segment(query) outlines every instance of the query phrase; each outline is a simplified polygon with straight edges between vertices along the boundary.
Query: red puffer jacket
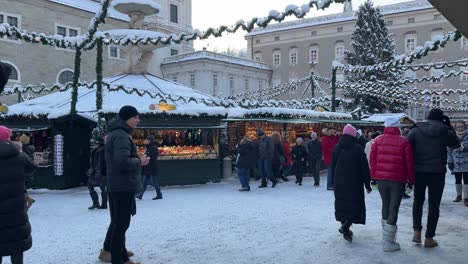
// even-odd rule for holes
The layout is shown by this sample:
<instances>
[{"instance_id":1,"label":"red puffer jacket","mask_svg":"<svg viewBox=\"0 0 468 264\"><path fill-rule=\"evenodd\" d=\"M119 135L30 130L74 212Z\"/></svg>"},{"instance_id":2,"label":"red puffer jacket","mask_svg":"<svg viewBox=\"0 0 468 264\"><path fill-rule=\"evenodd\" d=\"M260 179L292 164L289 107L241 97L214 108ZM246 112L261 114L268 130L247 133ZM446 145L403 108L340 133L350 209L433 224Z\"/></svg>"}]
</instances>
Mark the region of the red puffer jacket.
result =
<instances>
[{"instance_id":1,"label":"red puffer jacket","mask_svg":"<svg viewBox=\"0 0 468 264\"><path fill-rule=\"evenodd\" d=\"M372 146L370 155L371 177L376 180L387 180L413 184L415 182L414 169L413 151L408 139L402 136L401 135L399 128L393 127L388 127L384 129L384 134L376 138L374 143Z\"/></svg>"},{"instance_id":2,"label":"red puffer jacket","mask_svg":"<svg viewBox=\"0 0 468 264\"><path fill-rule=\"evenodd\" d=\"M291 151L291 147L289 142L283 141L283 147L284 153L286 157L286 159L282 166L292 166L292 160Z\"/></svg>"},{"instance_id":3,"label":"red puffer jacket","mask_svg":"<svg viewBox=\"0 0 468 264\"><path fill-rule=\"evenodd\" d=\"M324 163L328 166L331 164L334 147L338 144L340 137L338 136L329 136L325 135L321 137L322 148L322 152L324 160Z\"/></svg>"}]
</instances>

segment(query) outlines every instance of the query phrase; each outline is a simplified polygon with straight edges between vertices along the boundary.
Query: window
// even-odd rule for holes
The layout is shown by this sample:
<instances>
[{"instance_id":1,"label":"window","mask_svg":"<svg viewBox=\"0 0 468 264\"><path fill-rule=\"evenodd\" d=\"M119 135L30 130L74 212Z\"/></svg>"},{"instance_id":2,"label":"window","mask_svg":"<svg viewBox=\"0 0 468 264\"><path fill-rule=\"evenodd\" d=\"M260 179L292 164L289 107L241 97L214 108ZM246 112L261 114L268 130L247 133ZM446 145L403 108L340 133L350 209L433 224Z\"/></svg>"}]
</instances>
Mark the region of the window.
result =
<instances>
[{"instance_id":1,"label":"window","mask_svg":"<svg viewBox=\"0 0 468 264\"><path fill-rule=\"evenodd\" d=\"M260 40L258 38L256 41L256 44L260 44Z\"/></svg>"},{"instance_id":2,"label":"window","mask_svg":"<svg viewBox=\"0 0 468 264\"><path fill-rule=\"evenodd\" d=\"M335 46L335 59L341 59L343 58L344 48L344 44L342 43L337 43Z\"/></svg>"},{"instance_id":3,"label":"window","mask_svg":"<svg viewBox=\"0 0 468 264\"><path fill-rule=\"evenodd\" d=\"M273 54L273 65L275 66L279 66L281 63L281 53L277 52Z\"/></svg>"},{"instance_id":4,"label":"window","mask_svg":"<svg viewBox=\"0 0 468 264\"><path fill-rule=\"evenodd\" d=\"M248 91L249 93L249 79L247 78L246 77L244 81L244 86L246 94Z\"/></svg>"},{"instance_id":5,"label":"window","mask_svg":"<svg viewBox=\"0 0 468 264\"><path fill-rule=\"evenodd\" d=\"M279 36L275 36L274 40L277 41L281 40L280 39L280 37Z\"/></svg>"},{"instance_id":6,"label":"window","mask_svg":"<svg viewBox=\"0 0 468 264\"><path fill-rule=\"evenodd\" d=\"M263 89L263 82L260 78L258 81L258 89L261 90Z\"/></svg>"},{"instance_id":7,"label":"window","mask_svg":"<svg viewBox=\"0 0 468 264\"><path fill-rule=\"evenodd\" d=\"M195 74L190 74L190 85L193 89L195 87L196 83L196 79Z\"/></svg>"},{"instance_id":8,"label":"window","mask_svg":"<svg viewBox=\"0 0 468 264\"><path fill-rule=\"evenodd\" d=\"M461 74L460 79L460 81L464 82L468 82L468 67L462 67L461 70L463 70L463 74Z\"/></svg>"},{"instance_id":9,"label":"window","mask_svg":"<svg viewBox=\"0 0 468 264\"><path fill-rule=\"evenodd\" d=\"M174 23L178 23L178 6L173 4L170 4L170 22Z\"/></svg>"},{"instance_id":10,"label":"window","mask_svg":"<svg viewBox=\"0 0 468 264\"><path fill-rule=\"evenodd\" d=\"M230 94L231 96L234 95L235 91L235 87L234 76L230 76L229 79L229 84Z\"/></svg>"},{"instance_id":11,"label":"window","mask_svg":"<svg viewBox=\"0 0 468 264\"><path fill-rule=\"evenodd\" d=\"M212 79L213 90L217 90L216 89L218 86L218 74L213 74Z\"/></svg>"},{"instance_id":12,"label":"window","mask_svg":"<svg viewBox=\"0 0 468 264\"><path fill-rule=\"evenodd\" d=\"M431 101L432 107L440 107L442 105L441 100L442 100L442 96L440 95L435 95L431 96Z\"/></svg>"},{"instance_id":13,"label":"window","mask_svg":"<svg viewBox=\"0 0 468 264\"><path fill-rule=\"evenodd\" d=\"M338 27L337 30L337 32L343 32L343 27Z\"/></svg>"},{"instance_id":14,"label":"window","mask_svg":"<svg viewBox=\"0 0 468 264\"><path fill-rule=\"evenodd\" d=\"M79 28L76 28L63 25L56 25L56 34L65 37L67 36L72 37L79 35Z\"/></svg>"},{"instance_id":15,"label":"window","mask_svg":"<svg viewBox=\"0 0 468 264\"><path fill-rule=\"evenodd\" d=\"M442 20L442 15L440 14L435 14L434 16L434 20Z\"/></svg>"},{"instance_id":16,"label":"window","mask_svg":"<svg viewBox=\"0 0 468 264\"><path fill-rule=\"evenodd\" d=\"M311 36L317 36L317 31L312 31L311 34Z\"/></svg>"},{"instance_id":17,"label":"window","mask_svg":"<svg viewBox=\"0 0 468 264\"><path fill-rule=\"evenodd\" d=\"M1 62L6 64L11 68L11 72L8 78L8 81L11 82L20 82L20 76L18 68L12 63L11 63L7 61L1 61Z\"/></svg>"},{"instance_id":18,"label":"window","mask_svg":"<svg viewBox=\"0 0 468 264\"><path fill-rule=\"evenodd\" d=\"M415 18L408 18L408 23L415 23Z\"/></svg>"},{"instance_id":19,"label":"window","mask_svg":"<svg viewBox=\"0 0 468 264\"><path fill-rule=\"evenodd\" d=\"M438 77L442 76L443 74L444 76L444 70L442 69L431 69L431 76ZM442 78L434 80L431 80L432 83L439 83L443 82L443 76Z\"/></svg>"},{"instance_id":20,"label":"window","mask_svg":"<svg viewBox=\"0 0 468 264\"><path fill-rule=\"evenodd\" d=\"M3 23L7 23L12 26L14 26L19 29L21 28L20 23L20 16L18 15L3 13L0 12L0 24ZM5 39L12 40L16 42L17 41L17 37L15 36L8 37L4 36L6 37L0 38L1 39Z\"/></svg>"},{"instance_id":21,"label":"window","mask_svg":"<svg viewBox=\"0 0 468 264\"><path fill-rule=\"evenodd\" d=\"M109 58L120 58L118 59L122 58L120 56L120 49L116 46L110 45L109 48L109 55L108 53Z\"/></svg>"},{"instance_id":22,"label":"window","mask_svg":"<svg viewBox=\"0 0 468 264\"><path fill-rule=\"evenodd\" d=\"M58 82L63 85L67 84L68 83L73 81L73 71L69 69L65 69L60 72L59 71L58 78Z\"/></svg>"},{"instance_id":23,"label":"window","mask_svg":"<svg viewBox=\"0 0 468 264\"><path fill-rule=\"evenodd\" d=\"M405 52L408 53L414 51L416 47L416 36L414 35L407 35L405 38Z\"/></svg>"},{"instance_id":24,"label":"window","mask_svg":"<svg viewBox=\"0 0 468 264\"><path fill-rule=\"evenodd\" d=\"M393 21L391 20L387 21L386 22L387 27L388 26L392 26L393 25Z\"/></svg>"},{"instance_id":25,"label":"window","mask_svg":"<svg viewBox=\"0 0 468 264\"><path fill-rule=\"evenodd\" d=\"M298 50L294 49L290 51L290 65L296 65L297 63L297 51Z\"/></svg>"},{"instance_id":26,"label":"window","mask_svg":"<svg viewBox=\"0 0 468 264\"><path fill-rule=\"evenodd\" d=\"M468 96L464 95L460 95L460 101L462 108L466 109L467 107L468 109Z\"/></svg>"},{"instance_id":27,"label":"window","mask_svg":"<svg viewBox=\"0 0 468 264\"><path fill-rule=\"evenodd\" d=\"M461 43L462 48L466 48L464 49L468 48L468 39L466 37L462 37L461 42Z\"/></svg>"},{"instance_id":28,"label":"window","mask_svg":"<svg viewBox=\"0 0 468 264\"><path fill-rule=\"evenodd\" d=\"M314 63L314 64L318 62L318 48L313 47L315 48L310 48L309 53L309 63Z\"/></svg>"},{"instance_id":29,"label":"window","mask_svg":"<svg viewBox=\"0 0 468 264\"><path fill-rule=\"evenodd\" d=\"M178 50L174 49L171 49L171 56L179 55L178 54Z\"/></svg>"},{"instance_id":30,"label":"window","mask_svg":"<svg viewBox=\"0 0 468 264\"><path fill-rule=\"evenodd\" d=\"M256 53L254 57L254 60L258 62L262 62L263 61L262 56L262 54L260 53Z\"/></svg>"}]
</instances>

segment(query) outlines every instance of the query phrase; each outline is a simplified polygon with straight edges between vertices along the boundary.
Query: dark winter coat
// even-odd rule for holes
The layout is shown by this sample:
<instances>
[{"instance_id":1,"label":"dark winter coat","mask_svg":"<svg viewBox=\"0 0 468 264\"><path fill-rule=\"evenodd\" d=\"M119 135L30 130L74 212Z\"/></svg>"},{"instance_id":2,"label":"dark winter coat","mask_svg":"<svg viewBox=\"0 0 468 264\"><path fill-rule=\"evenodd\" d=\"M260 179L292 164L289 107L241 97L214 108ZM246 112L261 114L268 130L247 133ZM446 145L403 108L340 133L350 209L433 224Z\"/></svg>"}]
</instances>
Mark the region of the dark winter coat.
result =
<instances>
[{"instance_id":1,"label":"dark winter coat","mask_svg":"<svg viewBox=\"0 0 468 264\"><path fill-rule=\"evenodd\" d=\"M361 146L364 150L367 142L367 141L365 137L363 136L365 135L361 135L357 138L357 142L360 146L361 144Z\"/></svg>"},{"instance_id":2,"label":"dark winter coat","mask_svg":"<svg viewBox=\"0 0 468 264\"><path fill-rule=\"evenodd\" d=\"M16 146L9 142L0 140L0 166L1 170L0 177L0 257L20 254L30 249L32 245L31 228L26 210L25 199L25 173L31 173L35 170L36 166L28 156L24 154L22 156Z\"/></svg>"},{"instance_id":3,"label":"dark winter coat","mask_svg":"<svg viewBox=\"0 0 468 264\"><path fill-rule=\"evenodd\" d=\"M25 154L29 156L31 160L34 160L34 156L35 148L33 145L29 144L23 144L22 146L22 150Z\"/></svg>"},{"instance_id":4,"label":"dark winter coat","mask_svg":"<svg viewBox=\"0 0 468 264\"><path fill-rule=\"evenodd\" d=\"M137 153L136 147L131 137L132 128L129 127L124 120L119 117L116 117L110 122L108 127L109 131L108 137L105 146L105 153L107 177L107 183L109 191L112 192L126 191L135 192L138 184L141 170L140 160Z\"/></svg>"},{"instance_id":5,"label":"dark winter coat","mask_svg":"<svg viewBox=\"0 0 468 264\"><path fill-rule=\"evenodd\" d=\"M332 168L332 177L334 177L335 212L335 217L337 221L341 221L348 220L356 224L365 224L366 220L366 211L364 193L364 186L371 191L370 182L370 174L368 162L362 147L356 143L356 138L345 134L341 138L334 150L331 164Z\"/></svg>"},{"instance_id":6,"label":"dark winter coat","mask_svg":"<svg viewBox=\"0 0 468 264\"><path fill-rule=\"evenodd\" d=\"M271 137L265 136L264 138L260 138L258 141L258 158L261 159L273 159L274 151L274 145L273 141Z\"/></svg>"},{"instance_id":7,"label":"dark winter coat","mask_svg":"<svg viewBox=\"0 0 468 264\"><path fill-rule=\"evenodd\" d=\"M279 143L273 143L274 147L272 163L275 164L280 164L281 162L286 160L286 157L284 151L283 146L281 142L277 142Z\"/></svg>"},{"instance_id":8,"label":"dark winter coat","mask_svg":"<svg viewBox=\"0 0 468 264\"><path fill-rule=\"evenodd\" d=\"M442 122L434 120L429 120L426 122L419 123L409 133L408 138L413 148L415 167L415 173L436 173L445 174L446 172L447 156L447 147L454 149L460 148L460 143L457 138L455 132Z\"/></svg>"},{"instance_id":9,"label":"dark winter coat","mask_svg":"<svg viewBox=\"0 0 468 264\"><path fill-rule=\"evenodd\" d=\"M94 147L91 149L90 158L90 168L88 171L88 183L92 186L101 186L106 184L106 170L105 153L105 149L104 145L99 145L101 146Z\"/></svg>"},{"instance_id":10,"label":"dark winter coat","mask_svg":"<svg viewBox=\"0 0 468 264\"><path fill-rule=\"evenodd\" d=\"M257 160L256 157L255 150L255 146L253 142L251 141L245 141L244 143L240 144L238 150L239 158L237 162L237 167L240 168L248 168L250 169L255 168Z\"/></svg>"},{"instance_id":11,"label":"dark winter coat","mask_svg":"<svg viewBox=\"0 0 468 264\"><path fill-rule=\"evenodd\" d=\"M292 153L293 168L297 173L297 171L301 171L304 169L305 163L307 159L308 155L306 150L304 146L300 145L295 145L292 149L291 155Z\"/></svg>"},{"instance_id":12,"label":"dark winter coat","mask_svg":"<svg viewBox=\"0 0 468 264\"><path fill-rule=\"evenodd\" d=\"M460 143L462 147L461 147L457 149L449 149L448 152L448 163L452 163L454 166L452 172L455 173L468 173L468 131L466 131L462 139L459 138Z\"/></svg>"},{"instance_id":13,"label":"dark winter coat","mask_svg":"<svg viewBox=\"0 0 468 264\"><path fill-rule=\"evenodd\" d=\"M146 155L150 158L148 165L143 167L143 174L145 174L155 176L158 174L158 160L159 152L158 147L159 147L158 143L154 142L153 142L147 145Z\"/></svg>"},{"instance_id":14,"label":"dark winter coat","mask_svg":"<svg viewBox=\"0 0 468 264\"><path fill-rule=\"evenodd\" d=\"M324 163L328 166L329 166L332 160L332 157L333 151L336 145L339 141L340 137L338 136L329 136L325 135L321 137L322 151L322 156L323 154Z\"/></svg>"},{"instance_id":15,"label":"dark winter coat","mask_svg":"<svg viewBox=\"0 0 468 264\"><path fill-rule=\"evenodd\" d=\"M317 140L310 140L307 144L308 159L311 160L322 160L322 144L319 139L315 139Z\"/></svg>"}]
</instances>

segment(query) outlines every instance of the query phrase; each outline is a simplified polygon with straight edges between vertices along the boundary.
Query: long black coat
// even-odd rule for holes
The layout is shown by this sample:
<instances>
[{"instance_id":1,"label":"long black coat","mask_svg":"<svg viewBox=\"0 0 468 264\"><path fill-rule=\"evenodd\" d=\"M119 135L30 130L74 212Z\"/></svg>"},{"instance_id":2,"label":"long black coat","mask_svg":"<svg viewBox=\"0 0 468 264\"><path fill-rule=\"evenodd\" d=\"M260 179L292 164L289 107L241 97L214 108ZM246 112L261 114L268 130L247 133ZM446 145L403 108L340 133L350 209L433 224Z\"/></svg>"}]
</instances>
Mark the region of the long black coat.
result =
<instances>
[{"instance_id":1,"label":"long black coat","mask_svg":"<svg viewBox=\"0 0 468 264\"><path fill-rule=\"evenodd\" d=\"M147 148L146 154L150 159L148 165L143 167L143 173L146 174L153 176L156 176L158 172L158 158L159 154L158 145L156 142L153 142L149 144L148 143Z\"/></svg>"},{"instance_id":2,"label":"long black coat","mask_svg":"<svg viewBox=\"0 0 468 264\"><path fill-rule=\"evenodd\" d=\"M370 184L370 172L368 162L364 151L360 145L356 143L356 138L348 135L343 135L340 139L339 143L334 147L332 162L332 177L334 177L335 212L335 217L337 221L343 221L347 219L353 223L358 224L365 224L366 220L366 211L364 193L364 186L369 190L371 189Z\"/></svg>"},{"instance_id":3,"label":"long black coat","mask_svg":"<svg viewBox=\"0 0 468 264\"><path fill-rule=\"evenodd\" d=\"M6 256L19 254L30 249L32 245L31 228L26 211L25 198L25 173L31 173L35 170L36 166L26 154L20 153L16 146L9 142L0 140L0 166L1 170L0 177L0 256Z\"/></svg>"},{"instance_id":4,"label":"long black coat","mask_svg":"<svg viewBox=\"0 0 468 264\"><path fill-rule=\"evenodd\" d=\"M249 168L247 169L255 168L257 160L256 153L256 148L255 144L251 141L247 141L241 144L240 143L238 150L239 158L237 162L237 167L240 168Z\"/></svg>"},{"instance_id":5,"label":"long black coat","mask_svg":"<svg viewBox=\"0 0 468 264\"><path fill-rule=\"evenodd\" d=\"M308 154L305 147L301 145L295 145L292 149L291 155L292 155L293 166L293 170L296 174L299 173L303 173L305 168L305 163L307 159L308 155Z\"/></svg>"},{"instance_id":6,"label":"long black coat","mask_svg":"<svg viewBox=\"0 0 468 264\"><path fill-rule=\"evenodd\" d=\"M93 186L101 186L106 184L106 173L105 150L103 144L102 146L95 147L91 150L90 161L90 168L88 171L88 183L92 185Z\"/></svg>"},{"instance_id":7,"label":"long black coat","mask_svg":"<svg viewBox=\"0 0 468 264\"><path fill-rule=\"evenodd\" d=\"M282 156L284 160L286 160L286 156L285 156L283 147L281 142L277 142L279 143L273 143L274 148L273 152L273 156L272 163L275 164L280 164L281 162L281 158Z\"/></svg>"}]
</instances>

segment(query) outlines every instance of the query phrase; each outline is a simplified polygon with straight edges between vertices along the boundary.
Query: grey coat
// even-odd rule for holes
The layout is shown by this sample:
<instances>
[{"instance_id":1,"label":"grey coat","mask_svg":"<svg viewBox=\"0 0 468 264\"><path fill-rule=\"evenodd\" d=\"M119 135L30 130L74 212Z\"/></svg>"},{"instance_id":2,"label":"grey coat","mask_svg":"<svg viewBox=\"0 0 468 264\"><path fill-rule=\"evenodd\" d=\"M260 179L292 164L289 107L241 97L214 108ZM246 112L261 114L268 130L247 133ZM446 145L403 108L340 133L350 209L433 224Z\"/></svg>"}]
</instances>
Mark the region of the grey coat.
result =
<instances>
[{"instance_id":1,"label":"grey coat","mask_svg":"<svg viewBox=\"0 0 468 264\"><path fill-rule=\"evenodd\" d=\"M271 137L266 136L262 139L259 139L258 142L258 150L259 159L273 159L274 151L274 145L273 141Z\"/></svg>"},{"instance_id":2,"label":"grey coat","mask_svg":"<svg viewBox=\"0 0 468 264\"><path fill-rule=\"evenodd\" d=\"M468 173L468 131L466 131L464 136L462 140L459 139L460 142L462 147L461 147L457 149L448 149L448 158L447 162L449 163L453 163L454 164L454 168L451 172L458 173Z\"/></svg>"}]
</instances>

